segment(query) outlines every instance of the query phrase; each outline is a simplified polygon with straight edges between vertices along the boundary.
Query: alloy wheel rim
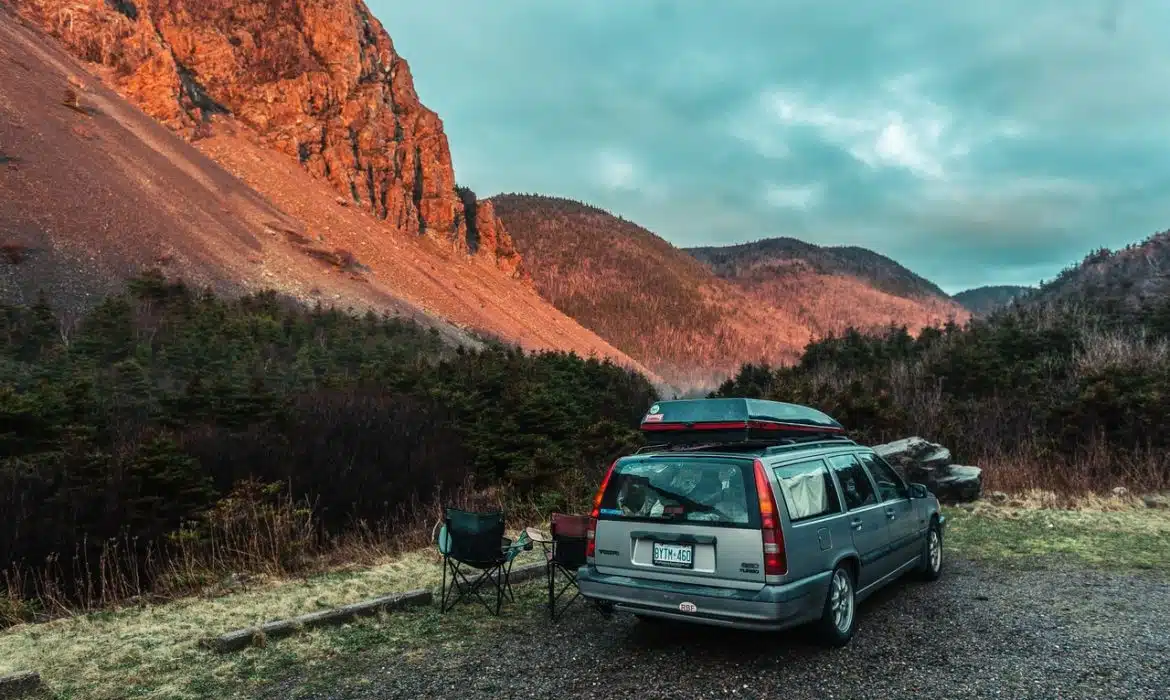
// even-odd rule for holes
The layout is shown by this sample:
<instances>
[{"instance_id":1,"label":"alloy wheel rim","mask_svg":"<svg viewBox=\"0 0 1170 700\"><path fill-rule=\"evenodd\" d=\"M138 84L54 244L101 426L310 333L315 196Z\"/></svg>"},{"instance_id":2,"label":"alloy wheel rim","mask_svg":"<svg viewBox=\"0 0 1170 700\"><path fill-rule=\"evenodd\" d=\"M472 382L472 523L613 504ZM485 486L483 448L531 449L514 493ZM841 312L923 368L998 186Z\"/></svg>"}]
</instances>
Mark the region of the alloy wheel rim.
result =
<instances>
[{"instance_id":1,"label":"alloy wheel rim","mask_svg":"<svg viewBox=\"0 0 1170 700\"><path fill-rule=\"evenodd\" d=\"M833 615L835 626L839 632L844 633L848 631L852 623L854 608L851 586L848 574L842 570L838 570L833 578L830 605Z\"/></svg>"},{"instance_id":2,"label":"alloy wheel rim","mask_svg":"<svg viewBox=\"0 0 1170 700\"><path fill-rule=\"evenodd\" d=\"M938 571L941 564L941 545L937 531L932 530L930 534L929 545L929 552L931 571Z\"/></svg>"}]
</instances>

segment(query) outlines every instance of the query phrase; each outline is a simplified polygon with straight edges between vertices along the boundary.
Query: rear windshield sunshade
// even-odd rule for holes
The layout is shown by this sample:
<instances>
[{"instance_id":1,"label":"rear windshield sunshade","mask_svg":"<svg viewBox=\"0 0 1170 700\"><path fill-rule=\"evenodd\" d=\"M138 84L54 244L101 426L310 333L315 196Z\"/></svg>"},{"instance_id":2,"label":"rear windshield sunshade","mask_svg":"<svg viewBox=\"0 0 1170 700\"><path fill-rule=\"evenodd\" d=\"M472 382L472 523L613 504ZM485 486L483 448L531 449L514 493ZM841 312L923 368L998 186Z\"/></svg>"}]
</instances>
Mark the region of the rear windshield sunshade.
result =
<instances>
[{"instance_id":1,"label":"rear windshield sunshade","mask_svg":"<svg viewBox=\"0 0 1170 700\"><path fill-rule=\"evenodd\" d=\"M601 502L599 513L603 519L641 520L657 522L668 521L682 523L728 527L759 528L758 502L753 475L753 462L748 460L710 459L680 456L666 458L658 457L619 462L615 467Z\"/></svg>"}]
</instances>

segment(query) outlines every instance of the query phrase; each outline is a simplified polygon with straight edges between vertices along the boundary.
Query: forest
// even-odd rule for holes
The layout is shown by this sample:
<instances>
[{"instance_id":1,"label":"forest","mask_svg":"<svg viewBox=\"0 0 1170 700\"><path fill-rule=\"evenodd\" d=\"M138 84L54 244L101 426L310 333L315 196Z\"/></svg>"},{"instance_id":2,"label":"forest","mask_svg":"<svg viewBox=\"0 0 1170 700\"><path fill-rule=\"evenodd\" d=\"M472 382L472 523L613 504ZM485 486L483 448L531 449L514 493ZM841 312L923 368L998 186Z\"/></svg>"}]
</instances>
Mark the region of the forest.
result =
<instances>
[{"instance_id":1,"label":"forest","mask_svg":"<svg viewBox=\"0 0 1170 700\"><path fill-rule=\"evenodd\" d=\"M67 328L44 299L28 307L0 307L0 513L0 561L9 565L0 579L0 623L67 610L93 608L141 596L188 594L227 574L255 569L301 571L351 541L389 547L444 503L493 486L498 500L546 511L586 498L606 462L638 441L637 420L657 397L646 378L605 361L552 352L528 353L487 340L481 349L449 348L434 333L412 322L295 305L269 293L228 301L152 274L143 275Z\"/></svg>"},{"instance_id":2,"label":"forest","mask_svg":"<svg viewBox=\"0 0 1170 700\"><path fill-rule=\"evenodd\" d=\"M916 338L897 326L869 336L852 330L808 345L800 362L789 367L745 366L714 395L760 397L815 405L841 421L858 440L871 445L916 434L949 447L959 462L984 467L987 488L1009 491L1038 489L1070 494L1124 487L1136 493L1170 487L1169 435L1161 428L1170 412L1170 301L1134 305L1107 299L1092 303L1036 302L1009 306L985 318L923 330Z\"/></svg>"}]
</instances>

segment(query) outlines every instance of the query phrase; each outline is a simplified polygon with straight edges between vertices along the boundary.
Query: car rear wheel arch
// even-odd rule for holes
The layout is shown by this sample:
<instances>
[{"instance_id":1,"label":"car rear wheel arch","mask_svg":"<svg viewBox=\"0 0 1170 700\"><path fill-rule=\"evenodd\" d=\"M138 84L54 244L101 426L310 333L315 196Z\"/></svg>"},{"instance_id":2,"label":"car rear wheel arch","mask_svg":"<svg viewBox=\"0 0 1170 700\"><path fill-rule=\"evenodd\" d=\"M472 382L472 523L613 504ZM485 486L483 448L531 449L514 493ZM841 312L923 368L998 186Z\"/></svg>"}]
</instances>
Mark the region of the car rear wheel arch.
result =
<instances>
[{"instance_id":1,"label":"car rear wheel arch","mask_svg":"<svg viewBox=\"0 0 1170 700\"><path fill-rule=\"evenodd\" d=\"M855 586L860 578L860 559L854 554L847 554L839 559L834 565L834 569L838 566L845 566L853 580Z\"/></svg>"}]
</instances>

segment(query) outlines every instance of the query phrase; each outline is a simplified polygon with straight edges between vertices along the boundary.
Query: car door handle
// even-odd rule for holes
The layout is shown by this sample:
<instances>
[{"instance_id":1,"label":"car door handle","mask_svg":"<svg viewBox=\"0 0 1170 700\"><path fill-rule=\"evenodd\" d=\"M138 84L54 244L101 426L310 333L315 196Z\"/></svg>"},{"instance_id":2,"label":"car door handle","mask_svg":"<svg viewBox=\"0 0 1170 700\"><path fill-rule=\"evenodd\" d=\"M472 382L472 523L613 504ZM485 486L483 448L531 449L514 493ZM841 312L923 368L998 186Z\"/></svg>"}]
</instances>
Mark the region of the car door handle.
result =
<instances>
[{"instance_id":1,"label":"car door handle","mask_svg":"<svg viewBox=\"0 0 1170 700\"><path fill-rule=\"evenodd\" d=\"M885 510L888 519L895 519L896 517L896 512L891 508Z\"/></svg>"},{"instance_id":2,"label":"car door handle","mask_svg":"<svg viewBox=\"0 0 1170 700\"><path fill-rule=\"evenodd\" d=\"M850 521L850 527L854 530L860 531L863 527L863 523L862 519L858 518Z\"/></svg>"}]
</instances>

